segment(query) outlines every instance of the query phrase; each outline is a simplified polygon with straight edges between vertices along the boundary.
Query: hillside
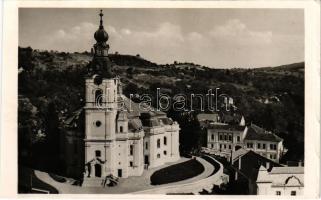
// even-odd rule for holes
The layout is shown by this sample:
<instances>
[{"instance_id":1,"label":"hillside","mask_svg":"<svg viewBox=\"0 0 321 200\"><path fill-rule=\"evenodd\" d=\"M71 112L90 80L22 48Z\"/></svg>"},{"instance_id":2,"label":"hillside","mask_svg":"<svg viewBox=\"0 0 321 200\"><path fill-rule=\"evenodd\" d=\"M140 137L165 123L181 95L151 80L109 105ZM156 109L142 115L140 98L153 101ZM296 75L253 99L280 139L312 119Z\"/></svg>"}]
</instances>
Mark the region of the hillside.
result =
<instances>
[{"instance_id":1,"label":"hillside","mask_svg":"<svg viewBox=\"0 0 321 200\"><path fill-rule=\"evenodd\" d=\"M121 79L125 95L134 94L149 94L156 99L156 88L161 88L161 92L173 96L179 93L188 95L193 94L205 94L211 89L220 88L220 92L233 97L237 110L233 112L242 113L248 123L254 123L276 133L284 139L285 146L289 149L288 160L294 160L303 159L304 141L304 63L298 63L281 66L252 69L220 69L210 68L191 63L177 63L161 65L148 61L139 56L113 54L109 56L114 63L113 70ZM50 129L47 122L53 120L50 118L56 116L57 126L67 117L84 104L84 77L87 71L87 65L91 62L91 57L87 52L81 53L72 53L40 51L29 48L19 48L19 127L25 127L32 126L30 130L35 130L32 135L39 135L39 130L45 134ZM195 112L186 114L168 111L169 115L182 124L184 130L189 122L194 119L196 114L200 112L197 108ZM33 118L35 122L30 124L26 119ZM52 116L48 116L49 111Z\"/></svg>"}]
</instances>

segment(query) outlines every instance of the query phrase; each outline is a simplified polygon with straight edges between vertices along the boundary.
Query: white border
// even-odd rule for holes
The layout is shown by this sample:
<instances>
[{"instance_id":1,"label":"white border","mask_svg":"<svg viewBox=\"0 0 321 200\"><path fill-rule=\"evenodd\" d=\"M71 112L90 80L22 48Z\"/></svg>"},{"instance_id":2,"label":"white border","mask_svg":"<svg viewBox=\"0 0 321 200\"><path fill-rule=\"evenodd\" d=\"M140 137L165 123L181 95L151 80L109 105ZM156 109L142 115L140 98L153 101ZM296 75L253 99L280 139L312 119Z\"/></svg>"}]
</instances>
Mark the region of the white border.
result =
<instances>
[{"instance_id":1,"label":"white border","mask_svg":"<svg viewBox=\"0 0 321 200\"><path fill-rule=\"evenodd\" d=\"M301 8L305 10L305 193L304 198L318 198L320 183L320 108L320 6L319 1L221 1L133 1L30 1L7 1L2 2L4 3L3 17L2 66L1 82L2 87L1 96L2 100L1 111L0 159L0 195L6 197L41 198L93 198L126 199L130 198L149 199L196 199L202 199L217 198L224 199L228 198L239 199L270 199L274 197L268 196L204 196L198 195L194 196L144 195L90 195L78 194L70 195L66 194L52 195L17 195L17 73L18 21L18 7L25 7L88 8L107 8L111 7L124 8L132 8L136 7L143 8ZM303 199L303 195L295 198Z\"/></svg>"}]
</instances>

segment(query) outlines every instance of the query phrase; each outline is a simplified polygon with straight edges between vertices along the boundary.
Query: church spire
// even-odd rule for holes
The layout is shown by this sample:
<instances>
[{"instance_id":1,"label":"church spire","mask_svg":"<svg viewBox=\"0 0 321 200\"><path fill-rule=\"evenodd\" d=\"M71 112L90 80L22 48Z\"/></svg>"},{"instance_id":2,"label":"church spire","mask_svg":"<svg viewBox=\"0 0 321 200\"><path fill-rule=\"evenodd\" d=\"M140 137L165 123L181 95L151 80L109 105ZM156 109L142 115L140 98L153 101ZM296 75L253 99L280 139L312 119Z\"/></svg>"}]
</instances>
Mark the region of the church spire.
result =
<instances>
[{"instance_id":1,"label":"church spire","mask_svg":"<svg viewBox=\"0 0 321 200\"><path fill-rule=\"evenodd\" d=\"M99 13L100 19L100 24L99 28L102 29L103 29L103 19L102 21L103 14L101 9L100 11L100 15Z\"/></svg>"},{"instance_id":2,"label":"church spire","mask_svg":"<svg viewBox=\"0 0 321 200\"><path fill-rule=\"evenodd\" d=\"M109 46L107 43L109 37L103 26L103 17L104 15L101 9L99 14L100 20L100 24L98 30L94 33L94 37L96 41L96 45L95 43L92 50L93 54L93 58L90 68L89 66L89 71L91 75L94 74L99 74L107 78L113 77L113 75L111 71L111 62L108 57L108 54Z\"/></svg>"},{"instance_id":3,"label":"church spire","mask_svg":"<svg viewBox=\"0 0 321 200\"><path fill-rule=\"evenodd\" d=\"M95 32L94 37L98 44L99 43L103 43L107 42L108 38L109 38L108 33L104 30L103 23L103 18L102 20L103 14L101 9L100 11L100 15L99 13L100 19L100 24L99 29Z\"/></svg>"}]
</instances>

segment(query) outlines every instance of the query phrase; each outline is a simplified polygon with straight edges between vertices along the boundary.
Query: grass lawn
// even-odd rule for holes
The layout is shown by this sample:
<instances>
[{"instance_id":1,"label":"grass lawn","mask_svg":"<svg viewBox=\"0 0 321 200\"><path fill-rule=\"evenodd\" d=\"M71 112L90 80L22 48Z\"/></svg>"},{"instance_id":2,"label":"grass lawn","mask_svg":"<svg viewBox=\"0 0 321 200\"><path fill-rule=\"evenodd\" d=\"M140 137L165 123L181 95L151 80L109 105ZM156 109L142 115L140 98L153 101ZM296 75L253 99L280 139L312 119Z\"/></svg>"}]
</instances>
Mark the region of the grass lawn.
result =
<instances>
[{"instance_id":1,"label":"grass lawn","mask_svg":"<svg viewBox=\"0 0 321 200\"><path fill-rule=\"evenodd\" d=\"M150 179L151 179L151 184L154 185L158 185L170 183L180 181L191 178L200 174L204 171L204 168L202 164L196 160L192 159L187 161L173 165L170 166L157 171L153 173Z\"/></svg>"}]
</instances>

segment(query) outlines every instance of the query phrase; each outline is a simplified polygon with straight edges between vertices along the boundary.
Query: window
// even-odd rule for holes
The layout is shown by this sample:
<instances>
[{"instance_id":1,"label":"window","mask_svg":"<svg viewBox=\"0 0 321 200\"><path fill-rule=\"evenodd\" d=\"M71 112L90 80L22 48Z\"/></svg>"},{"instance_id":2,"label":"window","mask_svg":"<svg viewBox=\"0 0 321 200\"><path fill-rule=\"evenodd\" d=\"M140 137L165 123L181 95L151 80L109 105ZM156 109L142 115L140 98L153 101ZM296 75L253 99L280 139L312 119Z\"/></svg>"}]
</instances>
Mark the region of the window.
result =
<instances>
[{"instance_id":1,"label":"window","mask_svg":"<svg viewBox=\"0 0 321 200\"><path fill-rule=\"evenodd\" d=\"M157 139L157 148L160 148L160 139Z\"/></svg>"},{"instance_id":2,"label":"window","mask_svg":"<svg viewBox=\"0 0 321 200\"><path fill-rule=\"evenodd\" d=\"M99 107L100 105L101 107L103 98L102 93L103 93L101 89L99 89L95 91L95 102Z\"/></svg>"},{"instance_id":3,"label":"window","mask_svg":"<svg viewBox=\"0 0 321 200\"><path fill-rule=\"evenodd\" d=\"M157 158L160 158L160 154L157 154Z\"/></svg>"},{"instance_id":4,"label":"window","mask_svg":"<svg viewBox=\"0 0 321 200\"><path fill-rule=\"evenodd\" d=\"M211 135L211 140L214 140L214 134Z\"/></svg>"},{"instance_id":5,"label":"window","mask_svg":"<svg viewBox=\"0 0 321 200\"><path fill-rule=\"evenodd\" d=\"M229 149L231 149L231 145L229 145Z\"/></svg>"},{"instance_id":6,"label":"window","mask_svg":"<svg viewBox=\"0 0 321 200\"><path fill-rule=\"evenodd\" d=\"M237 142L240 142L240 136L237 136Z\"/></svg>"},{"instance_id":7,"label":"window","mask_svg":"<svg viewBox=\"0 0 321 200\"><path fill-rule=\"evenodd\" d=\"M263 143L263 149L266 149L266 145L267 144Z\"/></svg>"},{"instance_id":8,"label":"window","mask_svg":"<svg viewBox=\"0 0 321 200\"><path fill-rule=\"evenodd\" d=\"M260 148L261 150L261 143L256 144L259 146L257 146L259 150Z\"/></svg>"},{"instance_id":9,"label":"window","mask_svg":"<svg viewBox=\"0 0 321 200\"><path fill-rule=\"evenodd\" d=\"M227 135L224 135L224 140L227 140Z\"/></svg>"},{"instance_id":10,"label":"window","mask_svg":"<svg viewBox=\"0 0 321 200\"><path fill-rule=\"evenodd\" d=\"M123 130L123 126L120 126L120 131L122 134Z\"/></svg>"},{"instance_id":11,"label":"window","mask_svg":"<svg viewBox=\"0 0 321 200\"><path fill-rule=\"evenodd\" d=\"M211 144L211 148L214 148L214 146L215 145Z\"/></svg>"},{"instance_id":12,"label":"window","mask_svg":"<svg viewBox=\"0 0 321 200\"><path fill-rule=\"evenodd\" d=\"M229 135L229 141L232 141L232 135Z\"/></svg>"},{"instance_id":13,"label":"window","mask_svg":"<svg viewBox=\"0 0 321 200\"><path fill-rule=\"evenodd\" d=\"M219 138L219 140L223 140L223 137L220 133Z\"/></svg>"},{"instance_id":14,"label":"window","mask_svg":"<svg viewBox=\"0 0 321 200\"><path fill-rule=\"evenodd\" d=\"M227 148L225 143L224 145L224 149L226 149Z\"/></svg>"},{"instance_id":15,"label":"window","mask_svg":"<svg viewBox=\"0 0 321 200\"><path fill-rule=\"evenodd\" d=\"M133 167L133 163L134 162L130 161L130 167Z\"/></svg>"},{"instance_id":16,"label":"window","mask_svg":"<svg viewBox=\"0 0 321 200\"><path fill-rule=\"evenodd\" d=\"M167 151L162 152L165 154L163 155L167 155Z\"/></svg>"},{"instance_id":17,"label":"window","mask_svg":"<svg viewBox=\"0 0 321 200\"><path fill-rule=\"evenodd\" d=\"M253 143L247 143L247 148L253 148Z\"/></svg>"},{"instance_id":18,"label":"window","mask_svg":"<svg viewBox=\"0 0 321 200\"><path fill-rule=\"evenodd\" d=\"M100 127L102 123L101 124L101 120L100 122L99 120L95 122L96 127Z\"/></svg>"},{"instance_id":19,"label":"window","mask_svg":"<svg viewBox=\"0 0 321 200\"><path fill-rule=\"evenodd\" d=\"M101 155L101 151L97 150L95 152L96 157L100 157Z\"/></svg>"},{"instance_id":20,"label":"window","mask_svg":"<svg viewBox=\"0 0 321 200\"><path fill-rule=\"evenodd\" d=\"M148 142L146 142L145 145L145 149L148 150Z\"/></svg>"},{"instance_id":21,"label":"window","mask_svg":"<svg viewBox=\"0 0 321 200\"><path fill-rule=\"evenodd\" d=\"M276 150L276 144L270 144L270 149L272 150Z\"/></svg>"},{"instance_id":22,"label":"window","mask_svg":"<svg viewBox=\"0 0 321 200\"><path fill-rule=\"evenodd\" d=\"M133 155L133 151L134 149L133 145L130 145L130 155Z\"/></svg>"},{"instance_id":23,"label":"window","mask_svg":"<svg viewBox=\"0 0 321 200\"><path fill-rule=\"evenodd\" d=\"M220 146L220 149L222 149L222 144L218 145Z\"/></svg>"},{"instance_id":24,"label":"window","mask_svg":"<svg viewBox=\"0 0 321 200\"><path fill-rule=\"evenodd\" d=\"M164 137L164 145L167 145L167 137Z\"/></svg>"},{"instance_id":25,"label":"window","mask_svg":"<svg viewBox=\"0 0 321 200\"><path fill-rule=\"evenodd\" d=\"M291 196L296 196L296 191L291 191Z\"/></svg>"},{"instance_id":26,"label":"window","mask_svg":"<svg viewBox=\"0 0 321 200\"><path fill-rule=\"evenodd\" d=\"M281 191L276 191L276 195L281 195Z\"/></svg>"}]
</instances>

